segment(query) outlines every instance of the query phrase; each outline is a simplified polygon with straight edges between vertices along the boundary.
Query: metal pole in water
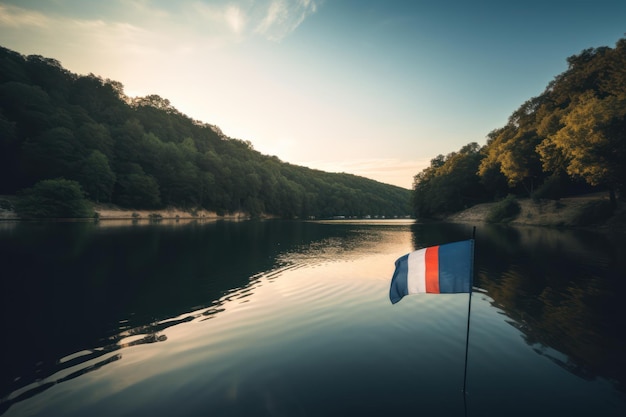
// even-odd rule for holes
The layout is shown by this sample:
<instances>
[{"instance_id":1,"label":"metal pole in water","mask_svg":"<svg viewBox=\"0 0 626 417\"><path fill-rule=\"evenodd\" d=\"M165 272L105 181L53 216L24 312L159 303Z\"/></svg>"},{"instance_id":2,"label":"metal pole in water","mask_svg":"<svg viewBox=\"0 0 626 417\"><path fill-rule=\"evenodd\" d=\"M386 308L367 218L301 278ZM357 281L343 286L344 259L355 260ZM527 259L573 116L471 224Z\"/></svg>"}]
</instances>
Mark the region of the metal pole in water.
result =
<instances>
[{"instance_id":1,"label":"metal pole in water","mask_svg":"<svg viewBox=\"0 0 626 417\"><path fill-rule=\"evenodd\" d=\"M466 401L467 393L466 389L467 377L467 368L468 358L469 338L470 325L471 309L471 302L473 285L474 269L473 265L474 263L474 244L476 232L476 228L474 225L472 235L472 258L470 278L469 296L468 307L467 321L466 340L465 351L464 372L463 387L464 407L466 417L467 415L467 406Z\"/></svg>"}]
</instances>

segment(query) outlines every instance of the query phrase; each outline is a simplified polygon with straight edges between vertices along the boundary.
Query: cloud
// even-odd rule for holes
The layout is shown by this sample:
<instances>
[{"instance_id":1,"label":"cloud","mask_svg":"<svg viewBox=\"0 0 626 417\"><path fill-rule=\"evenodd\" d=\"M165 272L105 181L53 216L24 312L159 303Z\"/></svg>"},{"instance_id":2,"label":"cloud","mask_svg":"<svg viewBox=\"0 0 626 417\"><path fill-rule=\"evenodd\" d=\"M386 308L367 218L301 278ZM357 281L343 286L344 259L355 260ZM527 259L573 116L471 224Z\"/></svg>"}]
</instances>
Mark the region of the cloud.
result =
<instances>
[{"instance_id":1,"label":"cloud","mask_svg":"<svg viewBox=\"0 0 626 417\"><path fill-rule=\"evenodd\" d=\"M193 30L205 36L216 37L229 37L232 35L242 35L247 25L247 18L245 8L238 4L233 3L227 4L212 3L210 4L200 1L196 1L188 4L183 3L180 9L173 12L176 19ZM232 38L234 42L238 38Z\"/></svg>"},{"instance_id":2,"label":"cloud","mask_svg":"<svg viewBox=\"0 0 626 417\"><path fill-rule=\"evenodd\" d=\"M40 12L27 10L14 6L0 4L0 26L13 28L30 27L38 27L43 28L49 26L51 20L47 16Z\"/></svg>"},{"instance_id":3,"label":"cloud","mask_svg":"<svg viewBox=\"0 0 626 417\"><path fill-rule=\"evenodd\" d=\"M280 41L291 33L309 16L317 11L320 0L218 0L214 1L188 0L173 2L157 0L137 0L129 1L115 0L89 5L68 0L58 0L53 3L42 3L31 6L0 4L0 37L16 39L15 45L24 44L24 37L45 39L45 43L84 45L93 41L92 48L102 47L124 55L138 53L142 56L159 50L174 53L195 53L222 48L259 36L272 41Z\"/></svg>"},{"instance_id":4,"label":"cloud","mask_svg":"<svg viewBox=\"0 0 626 417\"><path fill-rule=\"evenodd\" d=\"M200 33L205 39L210 38L216 43L222 43L239 42L253 36L260 36L273 41L280 41L297 29L306 18L316 12L323 0L185 0L174 2L160 2L156 0L136 0L132 3L133 11L130 16L140 16L145 24L154 27L155 21L165 30L171 30L176 27L179 33L190 32ZM125 9L122 2L116 6L120 11Z\"/></svg>"},{"instance_id":5,"label":"cloud","mask_svg":"<svg viewBox=\"0 0 626 417\"><path fill-rule=\"evenodd\" d=\"M281 40L292 32L309 16L317 11L319 1L313 0L271 0L266 8L266 11L256 28L255 32L260 34L270 40L277 41Z\"/></svg>"}]
</instances>

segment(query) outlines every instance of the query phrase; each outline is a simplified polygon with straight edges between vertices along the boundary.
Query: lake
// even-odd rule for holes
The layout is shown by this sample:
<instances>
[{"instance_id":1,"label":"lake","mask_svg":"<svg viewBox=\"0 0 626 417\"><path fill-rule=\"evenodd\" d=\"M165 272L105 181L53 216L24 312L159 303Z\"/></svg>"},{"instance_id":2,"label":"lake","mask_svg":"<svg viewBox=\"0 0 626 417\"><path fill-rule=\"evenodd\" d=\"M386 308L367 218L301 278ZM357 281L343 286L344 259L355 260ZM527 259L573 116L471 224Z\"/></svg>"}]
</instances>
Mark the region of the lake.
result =
<instances>
[{"instance_id":1,"label":"lake","mask_svg":"<svg viewBox=\"0 0 626 417\"><path fill-rule=\"evenodd\" d=\"M415 415L460 416L626 415L626 301L626 242L625 235L584 231L478 225L476 234L474 291L471 306L466 398L462 395L469 294L411 295L393 306L387 297L395 259L417 248L471 238L472 224L416 224L408 220L311 222L281 221L121 223L41 222L0 223L2 328L0 416L402 416Z\"/></svg>"}]
</instances>

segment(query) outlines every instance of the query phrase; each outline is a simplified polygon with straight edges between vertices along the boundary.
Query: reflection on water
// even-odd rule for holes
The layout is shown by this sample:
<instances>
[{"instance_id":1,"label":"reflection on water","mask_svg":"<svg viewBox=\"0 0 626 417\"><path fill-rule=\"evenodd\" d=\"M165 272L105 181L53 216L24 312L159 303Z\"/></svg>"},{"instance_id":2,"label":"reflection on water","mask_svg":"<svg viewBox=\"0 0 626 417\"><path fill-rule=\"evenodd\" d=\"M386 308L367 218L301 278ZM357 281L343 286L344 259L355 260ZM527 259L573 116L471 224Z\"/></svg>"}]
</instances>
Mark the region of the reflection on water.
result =
<instances>
[{"instance_id":1,"label":"reflection on water","mask_svg":"<svg viewBox=\"0 0 626 417\"><path fill-rule=\"evenodd\" d=\"M502 310L509 318L508 322L522 332L526 341L539 354L544 355L570 372L589 380L600 377L613 381L622 392L626 392L626 339L623 319L626 315L626 304L622 301L626 290L626 243L622 234L599 233L583 230L561 230L533 227L507 227L481 224L477 237L475 267L475 286L486 292L495 306ZM427 226L416 224L413 229L415 247L430 246L444 241L464 239L463 235L453 231L458 225L439 225L435 233Z\"/></svg>"},{"instance_id":2,"label":"reflection on water","mask_svg":"<svg viewBox=\"0 0 626 417\"><path fill-rule=\"evenodd\" d=\"M239 298L248 296L260 272L276 270L274 276L290 265L297 267L307 263L318 263L341 252L349 255L359 241L362 245L377 235L330 225L298 222L223 222L175 224L144 224L140 226L111 227L111 223L4 223L0 243L4 271L10 271L3 280L2 311L3 330L15 342L5 346L0 394L5 395L29 384L47 378L73 365L77 361L64 362L58 360L68 354L84 350L91 353L78 359L85 362L126 346L119 341L130 334L146 336L133 344L160 341L154 335L164 326L158 321L206 307L201 314L206 318L221 311L220 305L230 300L235 292Z\"/></svg>"},{"instance_id":3,"label":"reflection on water","mask_svg":"<svg viewBox=\"0 0 626 417\"><path fill-rule=\"evenodd\" d=\"M218 222L210 224L190 224L180 227L157 225L135 228L114 228L85 223L16 223L0 236L0 250L5 277L2 282L2 323L4 332L14 341L3 356L2 389L45 377L58 371L57 360L66 354L115 342L120 330L139 329L164 319L205 306L209 306L229 291L247 285L251 276L272 268L279 253L323 238L318 231L304 223L275 222L255 223Z\"/></svg>"},{"instance_id":4,"label":"reflection on water","mask_svg":"<svg viewBox=\"0 0 626 417\"><path fill-rule=\"evenodd\" d=\"M481 231L481 238L476 251L477 283L511 319L511 324L521 330L528 344L536 347L537 353L544 354L569 371L589 380L599 376L613 381L626 393L626 341L623 320L626 315L626 305L622 300L626 290L626 258L626 243L622 237L583 231L557 231L539 228L510 228L488 227ZM564 358L551 356L543 347L549 347L565 354Z\"/></svg>"},{"instance_id":5,"label":"reflection on water","mask_svg":"<svg viewBox=\"0 0 626 417\"><path fill-rule=\"evenodd\" d=\"M2 279L2 333L7 336L1 357L0 413L106 415L123 404L127 412L190 415L211 413L233 415L374 415L413 411L415 401L440 415L463 413L457 392L460 387L467 300L463 295L412 297L393 307L386 297L394 259L415 248L469 238L472 226L438 224L270 221L266 222L216 222L115 227L86 223L20 223L0 228L0 251L7 278ZM626 312L620 297L625 289L625 244L620 237L579 231L481 226L477 231L475 296L470 355L470 407L480 415L513 415L509 388L529 378L536 400L516 409L521 416L555 404L555 399L589 390L596 393L593 402L560 404L559 411L590 409L603 415L621 415L626 408L624 397L598 409L598 405L615 394L605 388L579 384L541 362L541 357L577 378L608 381L625 393L626 369L622 354L626 348L621 319ZM563 384L562 395L553 390ZM540 392L552 390L544 399Z\"/></svg>"}]
</instances>

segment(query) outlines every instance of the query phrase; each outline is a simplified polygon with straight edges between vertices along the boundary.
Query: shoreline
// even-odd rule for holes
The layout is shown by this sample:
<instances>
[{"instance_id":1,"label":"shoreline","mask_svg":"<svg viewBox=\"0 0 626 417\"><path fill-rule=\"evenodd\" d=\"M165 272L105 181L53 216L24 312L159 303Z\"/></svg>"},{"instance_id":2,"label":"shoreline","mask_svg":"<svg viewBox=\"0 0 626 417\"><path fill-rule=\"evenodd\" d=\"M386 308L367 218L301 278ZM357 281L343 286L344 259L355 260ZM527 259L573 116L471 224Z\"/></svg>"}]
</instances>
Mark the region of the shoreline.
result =
<instances>
[{"instance_id":1,"label":"shoreline","mask_svg":"<svg viewBox=\"0 0 626 417\"><path fill-rule=\"evenodd\" d=\"M574 228L590 228L622 232L626 232L626 208L622 202L609 218L594 219L583 224L580 219L590 205L608 201L608 196L604 193L595 193L585 195L552 200L533 201L529 198L516 199L520 207L520 213L514 218L501 224L516 226L528 226ZM112 204L98 203L91 203L96 216L90 218L72 219L25 219L20 217L11 209L5 206L0 208L0 222L5 221L93 221L104 222L108 224L147 223L161 222L166 223L197 221L214 221L223 220L238 221L251 219L250 215L240 211L223 215L216 212L203 209L194 209L188 210L172 207L156 210L138 210L122 208ZM455 223L488 223L486 219L497 202L477 204L464 210L447 216L443 216L436 221ZM0 196L5 201L13 202L16 196ZM261 219L269 219L275 217L265 215Z\"/></svg>"},{"instance_id":2,"label":"shoreline","mask_svg":"<svg viewBox=\"0 0 626 417\"><path fill-rule=\"evenodd\" d=\"M216 212L202 209L198 210L187 210L176 208L170 208L150 210L139 210L122 208L111 204L92 203L92 208L95 213L94 217L85 218L61 219L30 219L21 218L14 210L0 207L0 221L44 221L48 220L99 221L151 221L174 220L245 220L251 218L248 214L240 211L223 215L220 215ZM4 200L13 201L14 197L1 196Z\"/></svg>"},{"instance_id":3,"label":"shoreline","mask_svg":"<svg viewBox=\"0 0 626 417\"><path fill-rule=\"evenodd\" d=\"M594 193L572 197L568 197L557 200L548 200L534 201L530 198L517 199L520 209L519 214L509 221L495 224L501 224L515 226L527 226L581 229L609 230L619 232L626 232L626 208L623 203L619 204L611 215L591 217L583 219L584 216L589 216L590 208L600 203L608 203L609 199L606 193ZM442 221L457 223L468 223L472 222L487 223L487 217L492 209L498 202L478 204L460 212L444 217Z\"/></svg>"},{"instance_id":4,"label":"shoreline","mask_svg":"<svg viewBox=\"0 0 626 417\"><path fill-rule=\"evenodd\" d=\"M198 210L185 210L177 208L170 208L155 210L139 210L127 209L105 204L94 204L93 208L97 215L97 220L163 220L173 220L177 219L194 220L217 220L221 219L236 220L248 219L249 217L245 212L237 212L225 215L219 215L215 212L202 209Z\"/></svg>"}]
</instances>

